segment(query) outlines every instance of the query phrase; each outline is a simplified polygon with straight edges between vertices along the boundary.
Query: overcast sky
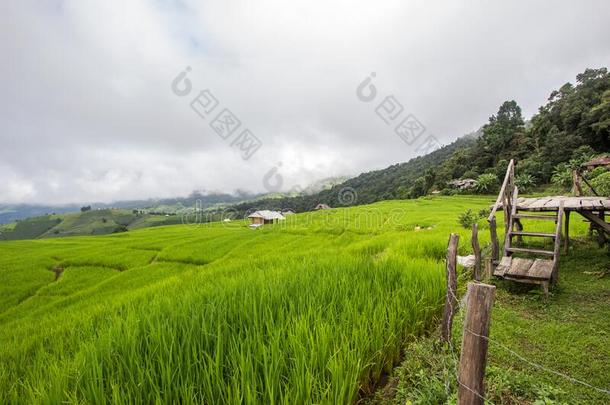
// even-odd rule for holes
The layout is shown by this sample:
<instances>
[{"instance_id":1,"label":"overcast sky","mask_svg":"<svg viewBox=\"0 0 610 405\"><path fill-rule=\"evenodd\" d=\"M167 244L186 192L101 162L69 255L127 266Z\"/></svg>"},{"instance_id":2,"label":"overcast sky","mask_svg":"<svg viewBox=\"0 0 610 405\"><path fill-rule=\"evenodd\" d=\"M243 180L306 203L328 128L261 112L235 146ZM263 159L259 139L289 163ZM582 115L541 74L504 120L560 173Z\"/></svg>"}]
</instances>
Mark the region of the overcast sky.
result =
<instances>
[{"instance_id":1,"label":"overcast sky","mask_svg":"<svg viewBox=\"0 0 610 405\"><path fill-rule=\"evenodd\" d=\"M425 139L437 139L442 145L480 127L505 99L516 99L528 118L546 101L548 94L586 68L610 66L610 1L454 1L432 6L429 1L181 1L44 1L2 0L0 10L0 203L58 203L119 200L188 195L193 190L228 191L242 189L257 192L280 187L285 190L330 176L351 175L405 161L421 152ZM408 144L394 132L396 125L411 113L425 126L425 133ZM358 86L373 72L374 100L356 96ZM388 95L403 105L384 115L388 124L375 111ZM241 124L224 126L227 108ZM262 145L246 160L255 143L239 143L254 136ZM190 86L184 81L171 82L187 67ZM365 96L372 90L363 85Z\"/></svg>"}]
</instances>

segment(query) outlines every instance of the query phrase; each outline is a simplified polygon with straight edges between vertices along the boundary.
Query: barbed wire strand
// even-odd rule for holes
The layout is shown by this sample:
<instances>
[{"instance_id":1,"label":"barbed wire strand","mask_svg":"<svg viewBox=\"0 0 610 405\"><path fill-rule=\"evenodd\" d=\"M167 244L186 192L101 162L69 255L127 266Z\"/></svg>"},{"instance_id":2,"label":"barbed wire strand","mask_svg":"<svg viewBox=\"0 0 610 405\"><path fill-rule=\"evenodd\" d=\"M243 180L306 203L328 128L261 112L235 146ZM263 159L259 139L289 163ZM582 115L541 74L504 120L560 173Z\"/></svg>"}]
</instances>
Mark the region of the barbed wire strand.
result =
<instances>
[{"instance_id":1,"label":"barbed wire strand","mask_svg":"<svg viewBox=\"0 0 610 405\"><path fill-rule=\"evenodd\" d=\"M528 359L499 342L491 339L488 337L479 334L467 328L464 328L465 331L473 335L484 339L491 343L495 344L499 346L524 362L532 366L564 378L568 380L573 383L580 384L589 388L605 394L610 394L610 390L594 386L584 381L579 380L562 372L556 371L542 365L536 363Z\"/></svg>"},{"instance_id":2,"label":"barbed wire strand","mask_svg":"<svg viewBox=\"0 0 610 405\"><path fill-rule=\"evenodd\" d=\"M455 378L459 386L464 388L481 399L485 402L494 405L493 401L490 400L483 395L475 391L460 381L459 376L458 365L459 363L455 349L452 342L451 336L448 340L449 347L454 364L454 368ZM457 297L453 291L449 290L451 295L454 299L458 312L463 309L459 299ZM454 311L454 306L451 302L450 309L450 319L453 319ZM446 393L449 394L449 382L445 383L446 389ZM447 370L443 363L445 371Z\"/></svg>"},{"instance_id":3,"label":"barbed wire strand","mask_svg":"<svg viewBox=\"0 0 610 405\"><path fill-rule=\"evenodd\" d=\"M569 381L574 384L579 384L586 387L605 394L610 395L610 389L596 387L586 382L573 377L567 374L549 368L543 365L533 362L500 342L485 336L476 333L468 328L464 327L464 331L480 338L482 338L493 344L497 345L522 361L534 367L555 375L559 376ZM458 303L458 308L463 310L464 309L453 292L450 294L455 298ZM450 342L450 350L454 351L452 344ZM475 281L478 285L482 282ZM466 293L465 300L468 299ZM458 379L458 383L463 386L460 382ZM454 360L456 357L454 353ZM464 386L465 388L469 389L469 388Z\"/></svg>"}]
</instances>

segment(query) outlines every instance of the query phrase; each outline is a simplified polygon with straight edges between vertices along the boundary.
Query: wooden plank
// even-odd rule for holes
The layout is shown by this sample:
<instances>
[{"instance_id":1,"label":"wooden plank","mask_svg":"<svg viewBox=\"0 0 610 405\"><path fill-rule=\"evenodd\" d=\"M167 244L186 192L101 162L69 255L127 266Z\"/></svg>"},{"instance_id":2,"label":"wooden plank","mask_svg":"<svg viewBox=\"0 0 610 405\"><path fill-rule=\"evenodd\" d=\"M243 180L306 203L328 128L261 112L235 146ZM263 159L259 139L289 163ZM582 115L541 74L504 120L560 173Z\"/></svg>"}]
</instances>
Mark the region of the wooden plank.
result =
<instances>
[{"instance_id":1,"label":"wooden plank","mask_svg":"<svg viewBox=\"0 0 610 405\"><path fill-rule=\"evenodd\" d=\"M558 205L558 198L554 197L553 196L546 204L545 202L544 208L547 208L553 210L557 209Z\"/></svg>"},{"instance_id":2,"label":"wooden plank","mask_svg":"<svg viewBox=\"0 0 610 405\"><path fill-rule=\"evenodd\" d=\"M570 211L565 212L565 218L564 245L564 250L565 254L568 254L569 250L569 227Z\"/></svg>"},{"instance_id":3,"label":"wooden plank","mask_svg":"<svg viewBox=\"0 0 610 405\"><path fill-rule=\"evenodd\" d=\"M525 198L519 198L517 201L517 207L520 209L526 209L537 199Z\"/></svg>"},{"instance_id":4,"label":"wooden plank","mask_svg":"<svg viewBox=\"0 0 610 405\"><path fill-rule=\"evenodd\" d=\"M511 240L510 233L513 229L514 217L516 214L516 203L518 196L518 188L515 188L513 198L513 203L511 209L508 225L505 229L505 237L504 252L504 256L509 256L508 249L511 245Z\"/></svg>"},{"instance_id":5,"label":"wooden plank","mask_svg":"<svg viewBox=\"0 0 610 405\"><path fill-rule=\"evenodd\" d=\"M505 273L509 270L512 262L512 258L508 256L504 256L496 268L494 272L494 276L503 277Z\"/></svg>"},{"instance_id":6,"label":"wooden plank","mask_svg":"<svg viewBox=\"0 0 610 405\"><path fill-rule=\"evenodd\" d=\"M517 214L513 217L521 219L532 219L549 220L556 221L556 216L546 215L537 215L521 214Z\"/></svg>"},{"instance_id":7,"label":"wooden plank","mask_svg":"<svg viewBox=\"0 0 610 405\"><path fill-rule=\"evenodd\" d=\"M551 260L540 259L536 259L529 270L527 276L527 278L542 280L550 280L553 270L553 261Z\"/></svg>"},{"instance_id":8,"label":"wooden plank","mask_svg":"<svg viewBox=\"0 0 610 405\"><path fill-rule=\"evenodd\" d=\"M513 235L522 236L543 237L555 238L555 234L549 233L536 232L520 231L514 231L510 233Z\"/></svg>"},{"instance_id":9,"label":"wooden plank","mask_svg":"<svg viewBox=\"0 0 610 405\"><path fill-rule=\"evenodd\" d=\"M607 223L601 219L596 215L590 212L586 211L578 211L580 214L593 223L594 223L603 229L606 233L610 234L610 224Z\"/></svg>"},{"instance_id":10,"label":"wooden plank","mask_svg":"<svg viewBox=\"0 0 610 405\"><path fill-rule=\"evenodd\" d=\"M494 216L490 222L489 220L490 236L491 240L492 258L493 261L497 261L499 258L499 241L497 235L496 220Z\"/></svg>"},{"instance_id":11,"label":"wooden plank","mask_svg":"<svg viewBox=\"0 0 610 405\"><path fill-rule=\"evenodd\" d=\"M506 192L509 181L514 175L514 161L515 160L511 159L507 168L505 175L505 177L496 201L492 209L488 218L488 221L491 222L492 218L495 218L496 209L503 205L501 204L503 200L505 192Z\"/></svg>"},{"instance_id":12,"label":"wooden plank","mask_svg":"<svg viewBox=\"0 0 610 405\"><path fill-rule=\"evenodd\" d=\"M513 258L512 263L509 269L505 274L506 276L519 277L526 277L530 268L534 261L533 259Z\"/></svg>"},{"instance_id":13,"label":"wooden plank","mask_svg":"<svg viewBox=\"0 0 610 405\"><path fill-rule=\"evenodd\" d=\"M521 283L530 284L540 285L549 281L547 280L542 280L530 278L518 278L507 276L506 275L505 279L508 280Z\"/></svg>"},{"instance_id":14,"label":"wooden plank","mask_svg":"<svg viewBox=\"0 0 610 405\"><path fill-rule=\"evenodd\" d=\"M559 273L559 263L560 253L561 237L562 223L564 212L564 202L561 200L557 216L556 229L556 237L554 242L553 261L553 271L552 280L554 284L558 281ZM548 285L546 285L545 290L545 294L548 295Z\"/></svg>"},{"instance_id":15,"label":"wooden plank","mask_svg":"<svg viewBox=\"0 0 610 405\"><path fill-rule=\"evenodd\" d=\"M527 209L530 210L540 210L548 203L553 203L553 198L539 198L537 199L528 205Z\"/></svg>"},{"instance_id":16,"label":"wooden plank","mask_svg":"<svg viewBox=\"0 0 610 405\"><path fill-rule=\"evenodd\" d=\"M568 211L577 210L610 210L610 198L604 197L577 197L555 196L548 196L550 197L534 198L519 198L517 204L518 209L526 211L556 211L559 207L560 202L564 200L564 210Z\"/></svg>"},{"instance_id":17,"label":"wooden plank","mask_svg":"<svg viewBox=\"0 0 610 405\"><path fill-rule=\"evenodd\" d=\"M555 252L544 250L537 249L521 248L511 247L507 249L509 252L516 253L529 253L536 254L553 256Z\"/></svg>"}]
</instances>

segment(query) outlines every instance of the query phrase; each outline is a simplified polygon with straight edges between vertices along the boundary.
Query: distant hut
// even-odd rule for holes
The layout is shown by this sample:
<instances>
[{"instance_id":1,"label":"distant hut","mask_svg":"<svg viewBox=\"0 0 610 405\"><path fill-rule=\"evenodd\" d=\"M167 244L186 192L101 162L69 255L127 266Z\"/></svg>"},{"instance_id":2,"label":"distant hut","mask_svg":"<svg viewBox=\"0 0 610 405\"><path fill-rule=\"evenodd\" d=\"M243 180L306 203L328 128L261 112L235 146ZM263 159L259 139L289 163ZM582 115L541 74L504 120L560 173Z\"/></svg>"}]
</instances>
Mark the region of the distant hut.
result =
<instances>
[{"instance_id":1,"label":"distant hut","mask_svg":"<svg viewBox=\"0 0 610 405\"><path fill-rule=\"evenodd\" d=\"M267 210L261 210L255 212L248 216L251 221L250 228L257 228L265 224L271 224L278 221L285 220L285 218L280 212Z\"/></svg>"},{"instance_id":2,"label":"distant hut","mask_svg":"<svg viewBox=\"0 0 610 405\"><path fill-rule=\"evenodd\" d=\"M285 216L296 214L295 213L295 212L289 209L288 210L284 210L280 213Z\"/></svg>"},{"instance_id":3,"label":"distant hut","mask_svg":"<svg viewBox=\"0 0 610 405\"><path fill-rule=\"evenodd\" d=\"M468 178L466 179L454 180L449 182L448 184L454 188L456 188L460 190L465 190L474 188L476 185L476 181L477 180Z\"/></svg>"},{"instance_id":4,"label":"distant hut","mask_svg":"<svg viewBox=\"0 0 610 405\"><path fill-rule=\"evenodd\" d=\"M315 208L315 210L324 210L331 209L331 207L330 206L326 204L320 203Z\"/></svg>"},{"instance_id":5,"label":"distant hut","mask_svg":"<svg viewBox=\"0 0 610 405\"><path fill-rule=\"evenodd\" d=\"M600 156L582 164L581 167L587 170L593 170L598 167L601 167L610 168L610 155L602 155L604 156Z\"/></svg>"},{"instance_id":6,"label":"distant hut","mask_svg":"<svg viewBox=\"0 0 610 405\"><path fill-rule=\"evenodd\" d=\"M573 183L572 192L577 196L581 196L584 194L582 188L581 181L584 181L594 194L598 195L591 184L583 176L583 172L587 171L591 171L599 167L610 169L610 155L602 155L580 165L580 169L572 169L572 177Z\"/></svg>"}]
</instances>

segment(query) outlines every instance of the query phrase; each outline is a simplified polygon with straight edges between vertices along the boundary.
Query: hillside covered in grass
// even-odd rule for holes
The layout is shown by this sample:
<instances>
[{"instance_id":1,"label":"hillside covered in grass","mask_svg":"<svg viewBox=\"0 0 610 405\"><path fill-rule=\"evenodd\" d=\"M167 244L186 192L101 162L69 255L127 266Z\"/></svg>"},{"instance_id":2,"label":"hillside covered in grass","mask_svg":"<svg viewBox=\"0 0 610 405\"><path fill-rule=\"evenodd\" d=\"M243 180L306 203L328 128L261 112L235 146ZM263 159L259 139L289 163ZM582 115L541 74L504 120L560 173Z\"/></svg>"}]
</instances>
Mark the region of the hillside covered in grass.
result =
<instances>
[{"instance_id":1,"label":"hillside covered in grass","mask_svg":"<svg viewBox=\"0 0 610 405\"><path fill-rule=\"evenodd\" d=\"M413 200L295 215L284 223L252 231L242 222L168 226L106 236L1 242L0 254L0 402L67 402L180 403L346 403L374 389L375 383L399 361L404 342L427 331L433 323L443 300L445 247L448 233L460 230L456 218L464 209L488 207L490 199L461 197Z\"/></svg>"},{"instance_id":2,"label":"hillside covered in grass","mask_svg":"<svg viewBox=\"0 0 610 405\"><path fill-rule=\"evenodd\" d=\"M124 232L148 227L181 223L181 217L176 215L150 214L132 210L106 209L100 209L76 213L45 215L21 220L11 224L0 227L0 240L15 240L87 235L101 235Z\"/></svg>"}]
</instances>

